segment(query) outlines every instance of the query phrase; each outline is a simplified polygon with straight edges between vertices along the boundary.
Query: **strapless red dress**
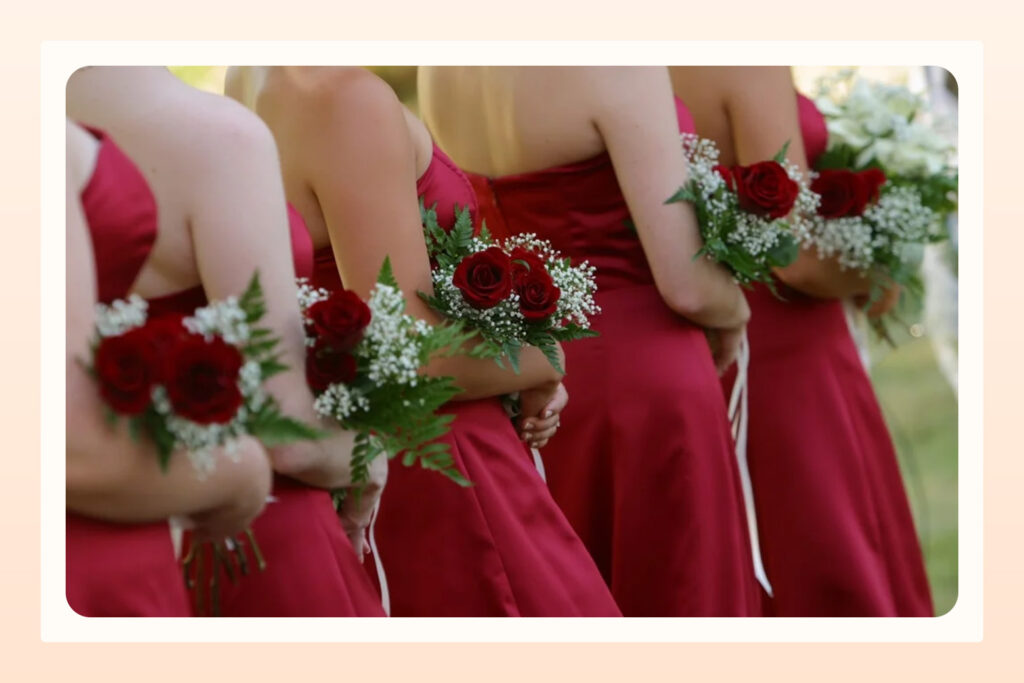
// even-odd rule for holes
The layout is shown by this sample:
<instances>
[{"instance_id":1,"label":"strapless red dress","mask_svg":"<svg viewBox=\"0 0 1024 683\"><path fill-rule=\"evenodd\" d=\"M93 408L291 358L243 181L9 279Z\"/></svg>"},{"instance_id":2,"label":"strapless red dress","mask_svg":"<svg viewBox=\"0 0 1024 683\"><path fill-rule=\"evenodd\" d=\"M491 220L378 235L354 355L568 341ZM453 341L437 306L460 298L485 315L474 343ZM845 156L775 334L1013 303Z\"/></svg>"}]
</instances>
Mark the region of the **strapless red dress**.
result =
<instances>
[{"instance_id":1,"label":"strapless red dress","mask_svg":"<svg viewBox=\"0 0 1024 683\"><path fill-rule=\"evenodd\" d=\"M554 497L593 556L625 616L744 616L758 614L759 604L732 440L718 378L703 330L672 312L660 297L639 239L628 225L629 212L608 153L577 163L498 179L474 178L484 213L497 232L535 233L576 262L586 260L597 269L597 300L603 311L591 321L601 337L565 343L569 403L562 416L561 428L542 453L548 482ZM679 130L693 132L693 121L687 109L677 100Z\"/></svg>"},{"instance_id":2,"label":"strapless red dress","mask_svg":"<svg viewBox=\"0 0 1024 683\"><path fill-rule=\"evenodd\" d=\"M891 439L869 379L850 334L841 302L804 296L780 284L781 301L761 285L746 293L753 314L748 328L750 343L748 460L756 504L762 556L775 596L764 607L769 615L802 617L881 616L933 616L933 606L919 544ZM800 96L800 121L808 157L812 164L828 145L824 118L809 99Z\"/></svg>"},{"instance_id":3,"label":"strapless red dress","mask_svg":"<svg viewBox=\"0 0 1024 683\"><path fill-rule=\"evenodd\" d=\"M165 617L190 615L189 603L175 559L167 522L134 525L108 523L68 512L66 516L66 596L71 609L84 616L140 616ZM100 141L93 175L80 196L92 240L96 266L98 299L105 303L127 296L157 237L157 217L155 200L145 180L133 162L102 132L92 131Z\"/></svg>"},{"instance_id":4,"label":"strapless red dress","mask_svg":"<svg viewBox=\"0 0 1024 683\"><path fill-rule=\"evenodd\" d=\"M389 590L392 616L617 616L621 615L585 549L551 497L497 398L448 403L442 410L457 417L445 439L460 470L475 485L464 489L435 472L392 465L375 528L376 542ZM431 163L416 188L428 206L436 204L440 224L452 225L455 204L476 210L476 200L465 176L436 145ZM318 250L315 282L320 286L334 289L341 285L331 248ZM367 562L368 571L373 572L373 563Z\"/></svg>"},{"instance_id":5,"label":"strapless red dress","mask_svg":"<svg viewBox=\"0 0 1024 683\"><path fill-rule=\"evenodd\" d=\"M280 616L323 617L384 616L379 598L369 581L338 519L328 491L307 486L291 478L275 475L273 489L274 502L270 502L251 527L266 562L266 569L233 579L219 568L219 613L229 617L276 617ZM302 217L289 205L291 243L297 277L311 277L313 270L312 244ZM169 312L188 313L207 303L203 288L198 287L149 301L152 315ZM250 553L250 567L255 564Z\"/></svg>"}]
</instances>

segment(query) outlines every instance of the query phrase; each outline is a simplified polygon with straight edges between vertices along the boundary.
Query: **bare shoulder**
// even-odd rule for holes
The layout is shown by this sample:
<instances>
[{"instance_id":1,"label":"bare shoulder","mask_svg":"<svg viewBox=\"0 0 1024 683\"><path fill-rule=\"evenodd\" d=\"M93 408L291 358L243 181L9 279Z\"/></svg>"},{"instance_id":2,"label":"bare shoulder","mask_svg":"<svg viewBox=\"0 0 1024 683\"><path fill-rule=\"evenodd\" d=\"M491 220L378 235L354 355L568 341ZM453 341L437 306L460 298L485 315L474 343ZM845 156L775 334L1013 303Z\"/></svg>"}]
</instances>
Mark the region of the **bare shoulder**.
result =
<instances>
[{"instance_id":1,"label":"bare shoulder","mask_svg":"<svg viewBox=\"0 0 1024 683\"><path fill-rule=\"evenodd\" d=\"M298 105L291 107L294 117L305 124L303 135L310 144L302 145L310 157L319 158L337 167L339 153L350 153L364 163L370 160L389 161L407 159L411 164L414 157L413 135L417 125L426 130L422 123L407 111L389 85L370 71L353 66L317 70L307 76L293 79Z\"/></svg>"},{"instance_id":2,"label":"bare shoulder","mask_svg":"<svg viewBox=\"0 0 1024 683\"><path fill-rule=\"evenodd\" d=\"M653 100L664 97L672 90L667 68L659 66L619 66L617 67L575 67L579 72L571 77L575 82L578 92L589 100L598 112L618 111L634 109L641 109Z\"/></svg>"},{"instance_id":3,"label":"bare shoulder","mask_svg":"<svg viewBox=\"0 0 1024 683\"><path fill-rule=\"evenodd\" d=\"M290 93L306 106L301 107L301 115L307 118L352 121L372 121L384 118L394 118L402 112L402 106L395 93L385 81L367 69L356 67L315 67L291 72L289 77Z\"/></svg>"},{"instance_id":4,"label":"bare shoulder","mask_svg":"<svg viewBox=\"0 0 1024 683\"><path fill-rule=\"evenodd\" d=\"M201 184L229 169L233 175L245 174L257 169L262 171L265 165L278 173L278 160L276 144L270 130L258 116L236 101L224 96L204 92L182 84L167 96L166 106L161 114L162 146L161 153L176 179L191 185Z\"/></svg>"}]
</instances>

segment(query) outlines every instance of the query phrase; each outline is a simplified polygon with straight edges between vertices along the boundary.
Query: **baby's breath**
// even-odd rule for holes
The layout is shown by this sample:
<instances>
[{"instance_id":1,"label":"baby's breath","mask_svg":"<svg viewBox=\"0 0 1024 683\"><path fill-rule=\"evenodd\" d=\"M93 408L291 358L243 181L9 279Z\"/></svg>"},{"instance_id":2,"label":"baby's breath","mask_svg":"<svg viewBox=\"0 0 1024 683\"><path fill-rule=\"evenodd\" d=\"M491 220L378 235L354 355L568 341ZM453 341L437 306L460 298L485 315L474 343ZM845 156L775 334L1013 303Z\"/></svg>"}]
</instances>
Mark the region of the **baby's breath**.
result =
<instances>
[{"instance_id":1,"label":"baby's breath","mask_svg":"<svg viewBox=\"0 0 1024 683\"><path fill-rule=\"evenodd\" d=\"M102 337L118 336L131 329L144 325L147 318L148 303L137 294L133 294L126 300L118 299L109 304L97 303L95 309L95 322L98 333Z\"/></svg>"}]
</instances>

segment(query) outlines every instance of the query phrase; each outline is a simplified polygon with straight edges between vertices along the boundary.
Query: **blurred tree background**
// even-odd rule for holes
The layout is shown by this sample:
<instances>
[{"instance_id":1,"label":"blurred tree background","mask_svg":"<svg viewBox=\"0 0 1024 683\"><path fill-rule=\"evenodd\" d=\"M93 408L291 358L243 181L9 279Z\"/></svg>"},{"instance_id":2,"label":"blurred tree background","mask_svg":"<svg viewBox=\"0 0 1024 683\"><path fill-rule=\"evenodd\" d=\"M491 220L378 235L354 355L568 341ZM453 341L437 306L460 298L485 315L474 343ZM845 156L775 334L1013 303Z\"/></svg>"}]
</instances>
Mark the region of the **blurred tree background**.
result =
<instances>
[{"instance_id":1,"label":"blurred tree background","mask_svg":"<svg viewBox=\"0 0 1024 683\"><path fill-rule=\"evenodd\" d=\"M919 310L903 310L902 315L909 325L897 335L898 346L894 348L871 342L871 376L895 442L926 560L927 568L934 595L937 615L947 613L957 600L957 493L958 413L956 396L938 369L936 358ZM402 101L416 111L416 66L370 67L391 84ZM178 76L195 87L221 94L226 67L207 66L169 67ZM919 70L911 67L865 67L859 70L867 78L908 85L916 89L924 87ZM842 67L796 67L793 72L798 85L805 93L812 93L817 78Z\"/></svg>"}]
</instances>

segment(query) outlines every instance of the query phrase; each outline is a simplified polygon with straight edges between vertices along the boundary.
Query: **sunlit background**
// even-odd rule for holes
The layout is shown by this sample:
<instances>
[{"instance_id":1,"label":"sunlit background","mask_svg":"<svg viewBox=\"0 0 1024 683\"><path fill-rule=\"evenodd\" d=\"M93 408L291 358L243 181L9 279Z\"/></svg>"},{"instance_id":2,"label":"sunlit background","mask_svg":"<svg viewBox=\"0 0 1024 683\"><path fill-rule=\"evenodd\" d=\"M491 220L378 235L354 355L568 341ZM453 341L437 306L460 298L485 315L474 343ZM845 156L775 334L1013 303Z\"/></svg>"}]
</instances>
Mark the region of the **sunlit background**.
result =
<instances>
[{"instance_id":1,"label":"sunlit background","mask_svg":"<svg viewBox=\"0 0 1024 683\"><path fill-rule=\"evenodd\" d=\"M895 442L922 543L938 615L947 612L957 600L957 402L954 394L956 346L947 339L951 333L955 341L955 290L941 293L952 300L929 304L932 310L902 310L901 314L906 324L898 333L896 349L876 342L866 335L872 378ZM906 85L916 91L924 92L927 82L924 70L919 67L875 67L831 66L793 68L798 88L811 95L819 78L840 69L857 69L865 78ZM416 67L369 67L391 84L403 102L416 111ZM221 94L226 67L209 66L170 67L174 73L194 87ZM945 375L937 362L937 354L944 359ZM951 272L956 272L954 259Z\"/></svg>"}]
</instances>

